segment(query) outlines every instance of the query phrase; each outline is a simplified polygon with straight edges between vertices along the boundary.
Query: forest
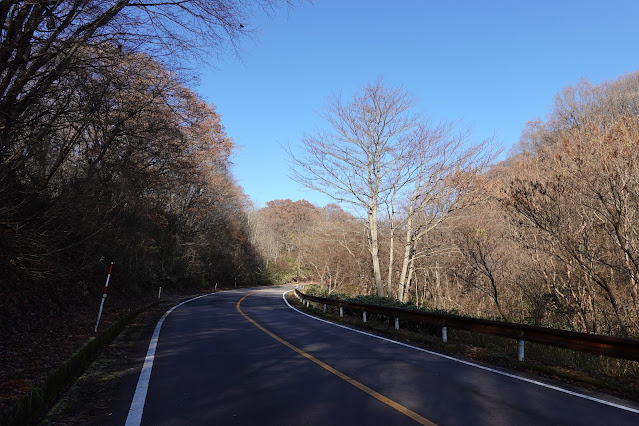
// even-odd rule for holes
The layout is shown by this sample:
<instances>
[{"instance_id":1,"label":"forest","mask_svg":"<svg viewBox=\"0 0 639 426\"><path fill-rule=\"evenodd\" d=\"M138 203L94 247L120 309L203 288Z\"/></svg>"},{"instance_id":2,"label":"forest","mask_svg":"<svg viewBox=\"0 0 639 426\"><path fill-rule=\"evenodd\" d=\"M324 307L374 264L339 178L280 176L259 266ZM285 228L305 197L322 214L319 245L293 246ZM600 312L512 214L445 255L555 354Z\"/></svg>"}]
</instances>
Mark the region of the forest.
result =
<instances>
[{"instance_id":1,"label":"forest","mask_svg":"<svg viewBox=\"0 0 639 426\"><path fill-rule=\"evenodd\" d=\"M0 363L0 414L91 337L110 262L114 271L104 315L104 327L157 299L159 287L167 294L194 294L219 288L316 282L324 294L371 295L390 298L422 308L584 332L625 337L639 337L639 71L597 85L583 80L558 92L548 116L528 122L519 141L505 156L498 153L492 140L474 141L472 132L456 121L435 121L421 114L419 101L407 90L387 86L382 78L365 84L352 97L332 96L319 115L324 127L300 137L300 150L287 149L294 181L335 201L322 207L303 200L279 199L257 208L234 178L231 165L237 148L215 107L192 89L196 81L184 62L205 60L206 55L239 55L241 41L255 35L249 20L255 7L269 15L297 3L291 0L148 0L8 1L0 2Z\"/></svg>"},{"instance_id":2,"label":"forest","mask_svg":"<svg viewBox=\"0 0 639 426\"><path fill-rule=\"evenodd\" d=\"M288 152L297 182L331 197L336 202L320 207L303 200L273 200L257 209L230 172L235 145L215 107L190 88L193 82L178 60L199 57L205 49L221 55L237 52L239 41L252 35L246 3L227 0L112 1L83 0L43 2L3 1L0 5L0 300L0 360L14 358L14 346L49 329L59 317L71 329L70 317L92 309L82 324L91 327L110 262L114 264L113 302L141 305L162 286L167 291L201 291L219 283L222 287L317 282L325 293L370 294L462 314L614 336L639 336L639 73L625 74L616 80L595 85L584 80L559 92L547 117L528 122L517 145L500 161L491 141L473 142L472 134L457 122L436 122L418 113L418 101L406 90L387 87L382 79L365 84L352 98L332 97L321 115L327 129L302 136L302 152ZM263 0L252 3L270 12L292 1Z\"/></svg>"},{"instance_id":3,"label":"forest","mask_svg":"<svg viewBox=\"0 0 639 426\"><path fill-rule=\"evenodd\" d=\"M0 414L29 388L41 385L41 381L93 336L96 317L111 262L113 274L99 332L157 297L160 286L165 294L193 294L216 285L231 287L236 279L242 286L268 283L261 258L250 241L248 213L250 202L229 171L235 143L226 132L215 106L190 89L194 82L192 73L181 65L189 61L205 61L204 55L236 55L239 43L254 33L248 17L254 6L271 13L288 1L262 0L246 3L229 0L147 1L123 0L33 1L0 1L0 365Z\"/></svg>"},{"instance_id":4,"label":"forest","mask_svg":"<svg viewBox=\"0 0 639 426\"><path fill-rule=\"evenodd\" d=\"M312 280L321 285L325 293L370 294L395 298L421 307L589 333L620 336L639 335L639 234L636 226L639 209L639 168L637 144L639 133L639 72L597 85L584 80L557 93L549 116L528 122L519 141L502 161L495 163L489 140L473 145L466 131L450 123L434 123L413 114L414 101L407 91L386 88L381 80L370 84L351 99L332 99L325 111L331 131L305 136L305 155L292 158L297 167L297 180L308 187L324 192L340 203L319 208L304 201L276 200L248 215L253 243L277 281Z\"/></svg>"}]
</instances>

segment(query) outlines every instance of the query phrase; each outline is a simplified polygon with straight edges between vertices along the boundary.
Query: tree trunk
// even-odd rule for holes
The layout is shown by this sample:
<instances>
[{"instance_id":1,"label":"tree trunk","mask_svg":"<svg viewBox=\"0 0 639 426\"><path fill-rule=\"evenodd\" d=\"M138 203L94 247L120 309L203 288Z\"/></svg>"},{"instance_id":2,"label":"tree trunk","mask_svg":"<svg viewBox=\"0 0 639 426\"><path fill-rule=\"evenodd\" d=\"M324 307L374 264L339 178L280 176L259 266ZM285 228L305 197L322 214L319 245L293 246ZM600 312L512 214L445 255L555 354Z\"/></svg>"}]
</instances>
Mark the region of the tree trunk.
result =
<instances>
[{"instance_id":1,"label":"tree trunk","mask_svg":"<svg viewBox=\"0 0 639 426\"><path fill-rule=\"evenodd\" d=\"M409 297L411 286L412 278L414 275L415 268L414 265L414 256L411 256L410 265L405 285L405 290L401 302L405 303L409 301Z\"/></svg>"},{"instance_id":2,"label":"tree trunk","mask_svg":"<svg viewBox=\"0 0 639 426\"><path fill-rule=\"evenodd\" d=\"M406 281L409 264L411 260L411 254L413 251L412 224L412 219L414 212L414 198L411 198L409 208L406 224L405 247L398 291L398 299L403 302L406 298Z\"/></svg>"},{"instance_id":3,"label":"tree trunk","mask_svg":"<svg viewBox=\"0 0 639 426\"><path fill-rule=\"evenodd\" d=\"M405 248L403 259L399 285L398 294L398 298L400 301L404 301L407 291L407 277L409 265L411 260L412 246L412 240L408 239ZM411 238L408 236L407 234L407 238Z\"/></svg>"},{"instance_id":4,"label":"tree trunk","mask_svg":"<svg viewBox=\"0 0 639 426\"><path fill-rule=\"evenodd\" d=\"M385 296L384 288L381 273L379 258L378 228L377 217L377 206L369 208L368 218L369 226L369 240L371 257L376 288L378 296L382 297Z\"/></svg>"},{"instance_id":5,"label":"tree trunk","mask_svg":"<svg viewBox=\"0 0 639 426\"><path fill-rule=\"evenodd\" d=\"M392 284L393 274L394 252L394 225L393 220L394 210L390 215L390 230L389 253L389 260L387 280L387 293L389 297L393 296L393 291ZM397 296L399 297L399 293ZM398 288L398 294L399 290Z\"/></svg>"}]
</instances>

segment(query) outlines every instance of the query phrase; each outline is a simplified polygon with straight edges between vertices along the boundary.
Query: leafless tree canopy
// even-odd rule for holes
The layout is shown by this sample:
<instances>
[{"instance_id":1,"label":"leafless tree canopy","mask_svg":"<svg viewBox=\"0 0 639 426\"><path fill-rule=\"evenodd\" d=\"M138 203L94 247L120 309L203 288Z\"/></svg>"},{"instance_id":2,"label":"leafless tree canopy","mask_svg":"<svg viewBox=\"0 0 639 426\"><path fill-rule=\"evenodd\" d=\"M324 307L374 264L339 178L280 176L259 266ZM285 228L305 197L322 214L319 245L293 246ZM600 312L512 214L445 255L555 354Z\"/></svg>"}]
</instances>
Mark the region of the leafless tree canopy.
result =
<instances>
[{"instance_id":1,"label":"leafless tree canopy","mask_svg":"<svg viewBox=\"0 0 639 426\"><path fill-rule=\"evenodd\" d=\"M249 23L252 11L256 6L268 11L279 6L276 0L243 1L239 0L197 0L141 1L125 0L113 1L93 0L71 1L44 0L29 2L6 0L0 6L0 145L0 180L8 170L22 167L24 145L46 137L43 133L51 126L48 121L57 111L51 111L51 105L66 93L68 84L77 84L66 80L67 75L80 71L85 73L84 79L96 80L119 58L135 53L152 55L156 59L208 52L224 52L230 49L237 51L240 40L254 32ZM97 101L88 99L87 108ZM93 97L100 96L97 89Z\"/></svg>"},{"instance_id":2,"label":"leafless tree canopy","mask_svg":"<svg viewBox=\"0 0 639 426\"><path fill-rule=\"evenodd\" d=\"M257 283L265 279L264 266L249 238L248 200L229 172L229 159L235 147L215 109L190 90L179 72L179 59L210 54L237 54L242 40L253 35L252 13L274 12L285 0L180 0L154 1L54 0L0 1L0 248L0 334L7 336L15 331L9 324L17 323L35 327L25 304L41 307L46 316L67 308L70 299L81 305L96 296L105 267L112 260L122 280L115 290L130 295L159 286L197 286L211 282ZM5 316L8 311L15 313L8 322Z\"/></svg>"},{"instance_id":3,"label":"leafless tree canopy","mask_svg":"<svg viewBox=\"0 0 639 426\"><path fill-rule=\"evenodd\" d=\"M639 73L632 73L599 85L583 81L558 93L552 112L547 117L530 122L508 160L486 167L492 156L486 145L470 145L467 134L452 123L432 123L414 113L415 103L407 92L387 88L379 81L369 85L351 99L332 98L323 114L327 128L304 137L305 155L294 158L297 179L310 188L322 191L349 208L350 213L315 215L311 225L305 225L288 257L295 260L295 275L321 282L325 292L387 295L422 306L586 332L625 336L639 335L639 235L637 228L639 207L638 118ZM286 271L286 262L278 266Z\"/></svg>"},{"instance_id":4,"label":"leafless tree canopy","mask_svg":"<svg viewBox=\"0 0 639 426\"><path fill-rule=\"evenodd\" d=\"M132 297L152 288L231 283L250 284L312 280L322 285L324 293L376 294L434 309L608 335L639 337L639 72L597 86L585 80L558 93L549 116L529 122L509 158L497 165L490 141L472 142L472 134L458 123L432 120L418 113L418 101L406 90L387 87L382 80L371 82L352 97L333 96L322 111L323 127L302 137L302 154L290 153L296 181L332 197L337 202L320 208L302 200L274 200L255 210L229 172L234 145L215 109L192 91L171 58L239 52L241 40L252 36L251 16L257 9L270 14L289 0L136 0L2 1L0 5L0 335L18 339L13 323L35 330L38 324L30 314L31 306L40 306L43 312L66 312L70 303L81 305L100 297L102 278L110 260L117 264L121 294Z\"/></svg>"},{"instance_id":5,"label":"leafless tree canopy","mask_svg":"<svg viewBox=\"0 0 639 426\"><path fill-rule=\"evenodd\" d=\"M401 299L407 299L413 271L411 267L416 256L421 254L416 245L462 202L472 176L479 172L490 156L485 151L486 143L467 148L468 136L465 132L458 133L453 123L431 123L415 112L417 102L407 91L385 87L383 81L379 80L365 87L348 102L337 96L330 100L322 116L329 128L305 136L302 142L304 150L303 156L290 155L295 165L294 178L309 188L321 191L339 202L354 205L367 215L366 226L375 284L379 295L396 295ZM390 227L388 272L384 281L380 261L379 220L383 212L387 213ZM403 264L398 289L393 285L393 264L396 228L400 223L405 229Z\"/></svg>"}]
</instances>

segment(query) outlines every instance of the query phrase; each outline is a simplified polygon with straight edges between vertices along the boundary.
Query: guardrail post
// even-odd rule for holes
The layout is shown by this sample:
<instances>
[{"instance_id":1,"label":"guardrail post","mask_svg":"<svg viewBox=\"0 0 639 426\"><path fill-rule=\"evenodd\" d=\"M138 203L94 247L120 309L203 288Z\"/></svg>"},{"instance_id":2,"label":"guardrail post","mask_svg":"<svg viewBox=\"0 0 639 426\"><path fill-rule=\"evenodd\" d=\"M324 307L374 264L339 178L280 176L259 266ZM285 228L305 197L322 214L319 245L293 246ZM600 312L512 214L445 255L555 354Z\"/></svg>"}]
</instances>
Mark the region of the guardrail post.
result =
<instances>
[{"instance_id":1,"label":"guardrail post","mask_svg":"<svg viewBox=\"0 0 639 426\"><path fill-rule=\"evenodd\" d=\"M397 316L395 319L395 329L398 330L399 330L399 319Z\"/></svg>"},{"instance_id":2,"label":"guardrail post","mask_svg":"<svg viewBox=\"0 0 639 426\"><path fill-rule=\"evenodd\" d=\"M450 324L455 329L459 328L481 333L508 338L517 343L517 357L520 362L525 360L525 343L524 336L529 342L553 346L564 347L568 349L639 362L639 344L636 339L631 339L607 336L592 335L529 325L489 320L485 319L478 322L456 315L443 315L435 313L415 312L410 315L411 320L430 323L438 323L442 330L442 341L447 344L447 329L444 325ZM364 322L368 319L366 309L370 308L381 317L385 317L390 323L392 319L403 313L399 310L375 306L370 304L344 301L335 301L330 304L340 307L340 317L344 317L344 307L349 308L349 315L361 310ZM299 292L300 299L305 306L310 308L310 302L316 297ZM324 299L318 298L320 304L324 304Z\"/></svg>"},{"instance_id":3,"label":"guardrail post","mask_svg":"<svg viewBox=\"0 0 639 426\"><path fill-rule=\"evenodd\" d=\"M327 306L325 303L323 306L323 312L326 313L327 307Z\"/></svg>"}]
</instances>

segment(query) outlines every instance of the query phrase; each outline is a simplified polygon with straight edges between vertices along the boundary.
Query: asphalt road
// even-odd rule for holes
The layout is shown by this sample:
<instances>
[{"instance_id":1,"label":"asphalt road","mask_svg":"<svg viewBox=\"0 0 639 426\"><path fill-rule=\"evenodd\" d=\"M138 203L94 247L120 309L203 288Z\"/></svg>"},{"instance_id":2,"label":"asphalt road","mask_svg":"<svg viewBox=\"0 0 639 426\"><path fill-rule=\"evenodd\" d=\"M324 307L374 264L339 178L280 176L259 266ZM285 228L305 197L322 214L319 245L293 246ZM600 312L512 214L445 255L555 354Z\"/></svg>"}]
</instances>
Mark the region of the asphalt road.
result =
<instances>
[{"instance_id":1,"label":"asphalt road","mask_svg":"<svg viewBox=\"0 0 639 426\"><path fill-rule=\"evenodd\" d=\"M432 422L443 425L527 425L639 425L639 411L636 405L630 411L504 375L328 324L309 317L289 308L282 297L282 292L293 287L276 287L257 291L244 289L217 293L197 299L178 307L166 317L160 333L145 397L136 404L143 425L364 425L406 425ZM138 424L129 412L129 424Z\"/></svg>"}]
</instances>

